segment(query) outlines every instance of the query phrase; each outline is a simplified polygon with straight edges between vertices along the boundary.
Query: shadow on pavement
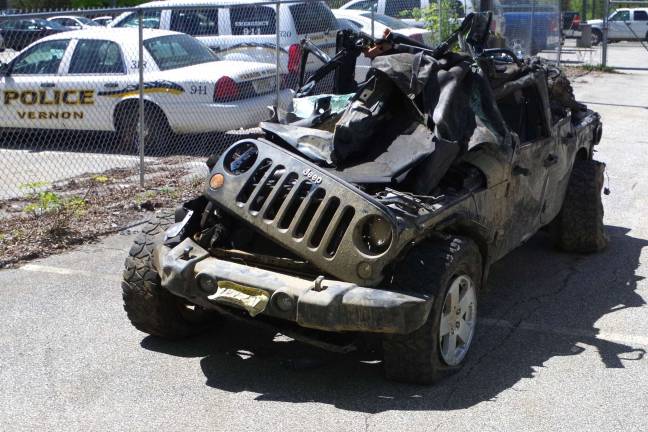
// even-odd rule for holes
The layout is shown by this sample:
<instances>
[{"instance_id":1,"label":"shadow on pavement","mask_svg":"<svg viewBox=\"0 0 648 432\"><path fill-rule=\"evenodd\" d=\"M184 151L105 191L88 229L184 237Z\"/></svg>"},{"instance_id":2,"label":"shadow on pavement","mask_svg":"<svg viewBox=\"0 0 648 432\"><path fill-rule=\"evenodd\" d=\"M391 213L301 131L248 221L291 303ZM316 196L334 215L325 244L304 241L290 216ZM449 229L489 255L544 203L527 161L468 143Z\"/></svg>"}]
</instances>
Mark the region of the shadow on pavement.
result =
<instances>
[{"instance_id":1,"label":"shadow on pavement","mask_svg":"<svg viewBox=\"0 0 648 432\"><path fill-rule=\"evenodd\" d=\"M609 226L607 230L610 237L610 246L602 254L583 256L557 253L551 249L547 237L541 234L494 266L490 277L489 289L481 295L480 316L492 324L480 326L471 356L462 372L433 386L426 387L388 382L383 378L378 353L330 354L293 341L277 341L274 334L243 323L228 321L209 334L181 342L170 342L151 337L145 338L141 344L146 349L174 356L200 358L207 385L223 391L257 393L258 401L318 402L333 405L341 409L370 413L392 410L451 410L467 408L484 401L495 400L501 392L514 387L522 380L532 378L553 357L578 355L584 351L583 344L594 347L600 354L602 364L608 368L624 368L624 362L642 359L645 353L643 349L596 338L596 323L604 316L622 309L641 307L646 302L635 292L639 278L636 274L642 249L648 245L648 241L629 236L626 228ZM534 323L542 328L519 326L522 323ZM508 323L504 327L493 323Z\"/></svg>"}]
</instances>

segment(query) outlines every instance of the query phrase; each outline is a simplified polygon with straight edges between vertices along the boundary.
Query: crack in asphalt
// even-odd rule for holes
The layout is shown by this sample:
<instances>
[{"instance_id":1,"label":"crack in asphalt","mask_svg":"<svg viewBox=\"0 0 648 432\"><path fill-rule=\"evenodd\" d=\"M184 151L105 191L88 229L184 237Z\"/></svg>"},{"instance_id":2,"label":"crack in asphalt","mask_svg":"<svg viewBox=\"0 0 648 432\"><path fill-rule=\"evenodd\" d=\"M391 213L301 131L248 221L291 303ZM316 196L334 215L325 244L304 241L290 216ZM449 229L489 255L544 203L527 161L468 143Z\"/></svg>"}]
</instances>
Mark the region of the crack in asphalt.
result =
<instances>
[{"instance_id":1,"label":"crack in asphalt","mask_svg":"<svg viewBox=\"0 0 648 432\"><path fill-rule=\"evenodd\" d=\"M371 417L374 414L369 413L364 416L364 425L365 423L364 431L367 432L369 431L369 421Z\"/></svg>"},{"instance_id":2,"label":"crack in asphalt","mask_svg":"<svg viewBox=\"0 0 648 432\"><path fill-rule=\"evenodd\" d=\"M512 322L512 325L508 333L504 335L501 339L477 359L463 374L459 375L457 381L443 403L444 408L449 409L452 399L465 380L470 377L473 371L479 367L484 360L502 348L506 343L517 331L522 323L540 309L543 305L545 299L554 297L560 295L569 285L572 279L576 274L580 273L577 269L577 265L585 258L581 257L575 257L565 270L566 274L563 278L558 288L550 292L546 292L517 301L510 307L505 310L496 320L496 323L503 321L512 310L529 303L538 303L530 311L520 318Z\"/></svg>"}]
</instances>

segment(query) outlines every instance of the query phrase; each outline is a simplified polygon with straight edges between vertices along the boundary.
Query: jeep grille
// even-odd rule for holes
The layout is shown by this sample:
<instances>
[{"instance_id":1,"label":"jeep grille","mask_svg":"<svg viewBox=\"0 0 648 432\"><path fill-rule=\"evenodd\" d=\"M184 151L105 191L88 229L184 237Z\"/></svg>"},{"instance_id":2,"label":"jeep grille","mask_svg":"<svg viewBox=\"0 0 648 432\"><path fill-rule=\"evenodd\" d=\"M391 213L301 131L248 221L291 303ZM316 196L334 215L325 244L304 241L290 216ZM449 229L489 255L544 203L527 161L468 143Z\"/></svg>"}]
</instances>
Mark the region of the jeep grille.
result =
<instances>
[{"instance_id":1,"label":"jeep grille","mask_svg":"<svg viewBox=\"0 0 648 432\"><path fill-rule=\"evenodd\" d=\"M377 215L392 221L388 214L366 196L320 168L266 141L246 140L235 144L227 150L213 169L212 173L220 172L225 175L224 186L217 190L208 189L207 195L287 248L341 279L364 284L379 280L386 254L371 256L361 252L354 244L354 230L359 221L370 215ZM258 147L258 153L253 164L243 173L233 172L225 166L229 154L242 144L248 146L252 143ZM374 269L371 277L358 277L357 265L369 263Z\"/></svg>"}]
</instances>

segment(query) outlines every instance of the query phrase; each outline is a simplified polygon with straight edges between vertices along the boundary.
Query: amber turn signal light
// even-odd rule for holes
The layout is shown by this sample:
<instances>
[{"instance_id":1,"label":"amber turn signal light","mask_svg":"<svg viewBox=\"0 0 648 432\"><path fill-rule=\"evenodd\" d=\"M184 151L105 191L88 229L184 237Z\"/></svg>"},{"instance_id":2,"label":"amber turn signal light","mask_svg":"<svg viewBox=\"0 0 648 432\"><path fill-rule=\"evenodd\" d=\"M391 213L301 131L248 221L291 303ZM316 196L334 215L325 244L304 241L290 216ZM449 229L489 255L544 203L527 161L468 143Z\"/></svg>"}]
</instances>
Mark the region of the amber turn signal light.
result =
<instances>
[{"instance_id":1,"label":"amber turn signal light","mask_svg":"<svg viewBox=\"0 0 648 432\"><path fill-rule=\"evenodd\" d=\"M219 173L217 173L212 176L210 180L210 188L213 189L218 189L222 187L224 183L224 178L223 174Z\"/></svg>"}]
</instances>

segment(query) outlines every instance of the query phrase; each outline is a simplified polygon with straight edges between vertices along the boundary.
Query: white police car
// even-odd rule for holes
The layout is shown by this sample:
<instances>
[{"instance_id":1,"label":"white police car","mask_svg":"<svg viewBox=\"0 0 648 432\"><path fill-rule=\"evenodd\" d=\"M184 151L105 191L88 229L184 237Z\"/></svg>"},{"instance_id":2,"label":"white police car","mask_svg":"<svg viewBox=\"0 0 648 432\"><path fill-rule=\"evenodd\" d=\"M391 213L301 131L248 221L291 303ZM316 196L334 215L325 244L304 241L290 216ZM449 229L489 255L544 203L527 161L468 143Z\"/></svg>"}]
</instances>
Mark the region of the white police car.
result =
<instances>
[{"instance_id":1,"label":"white police car","mask_svg":"<svg viewBox=\"0 0 648 432\"><path fill-rule=\"evenodd\" d=\"M138 29L99 29L66 32L44 38L25 49L10 62L0 67L0 90L2 97L0 116L0 128L30 128L117 131L126 142L132 142L137 131L138 97ZM147 142L159 144L174 133L192 133L230 130L255 126L269 116L267 107L275 104L276 96L275 66L267 63L222 61L203 44L190 36L176 32L146 29L144 33L144 89L146 104L145 127ZM292 90L280 90L280 108L289 109L292 99Z\"/></svg>"}]
</instances>

